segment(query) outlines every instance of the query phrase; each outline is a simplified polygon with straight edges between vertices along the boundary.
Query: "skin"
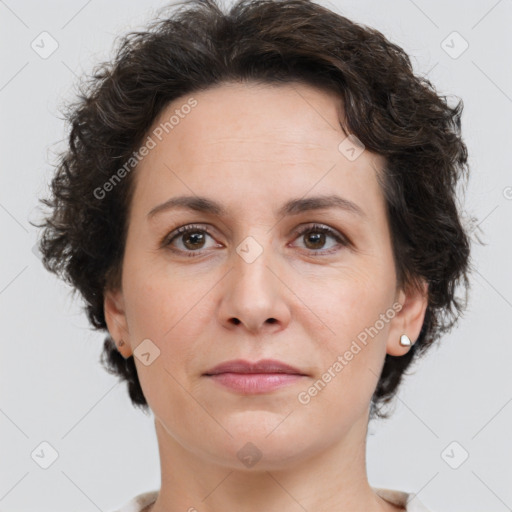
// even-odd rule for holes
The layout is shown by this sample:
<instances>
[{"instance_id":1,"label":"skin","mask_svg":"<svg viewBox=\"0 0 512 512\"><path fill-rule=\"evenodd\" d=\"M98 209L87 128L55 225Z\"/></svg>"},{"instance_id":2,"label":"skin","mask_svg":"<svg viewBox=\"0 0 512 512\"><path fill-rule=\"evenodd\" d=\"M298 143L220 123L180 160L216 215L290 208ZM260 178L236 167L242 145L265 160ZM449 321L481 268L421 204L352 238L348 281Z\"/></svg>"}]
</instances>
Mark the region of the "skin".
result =
<instances>
[{"instance_id":1,"label":"skin","mask_svg":"<svg viewBox=\"0 0 512 512\"><path fill-rule=\"evenodd\" d=\"M420 332L427 304L427 287L408 290L398 288L384 198L376 179L385 159L366 150L354 161L347 159L337 148L346 136L339 124L343 106L338 96L304 84L267 85L226 83L192 95L198 102L137 166L120 289L107 290L104 303L108 329L124 357L131 356L142 341L148 338L161 353L148 367L135 357L140 383L154 416L162 473L161 490L151 512L236 510L240 512L273 511L377 511L404 510L379 497L368 483L365 461L369 406L387 353L400 357L410 349L399 344L400 335L406 333L414 343ZM204 376L205 371L222 362L239 358L255 361L266 357L283 361L308 374L292 385L258 395L235 393ZM315 383L362 332L398 302L401 309L321 391L304 405L296 397ZM335 207L277 218L273 211L290 199L336 194L358 204L365 217ZM152 208L178 195L205 196L222 204L228 212L224 217L182 209L163 211L148 220L147 214ZM296 234L294 229L314 223L329 227L351 241L344 246L330 235ZM260 245L262 253L249 264L235 249L250 235ZM251 467L245 467L236 453L250 441L263 457ZM181 234L168 246L160 246L161 240L180 226L200 223L195 238ZM187 102L188 96L169 103L149 133Z\"/></svg>"}]
</instances>

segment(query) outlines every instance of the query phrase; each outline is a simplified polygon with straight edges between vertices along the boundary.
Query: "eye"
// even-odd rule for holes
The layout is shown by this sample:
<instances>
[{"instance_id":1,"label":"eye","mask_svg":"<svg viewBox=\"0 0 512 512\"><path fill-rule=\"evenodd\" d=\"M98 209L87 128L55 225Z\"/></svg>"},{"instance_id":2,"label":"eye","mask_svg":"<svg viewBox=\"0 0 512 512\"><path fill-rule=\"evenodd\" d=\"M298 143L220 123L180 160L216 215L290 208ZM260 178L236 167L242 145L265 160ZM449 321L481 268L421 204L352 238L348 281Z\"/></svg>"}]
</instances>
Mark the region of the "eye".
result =
<instances>
[{"instance_id":1,"label":"eye","mask_svg":"<svg viewBox=\"0 0 512 512\"><path fill-rule=\"evenodd\" d=\"M297 233L297 238L302 238L305 242L305 248L311 250L313 253L326 254L334 253L337 245L348 246L349 244L348 240L336 231L326 226L315 224L300 229ZM326 243L326 241L329 237L337 243L334 244L326 250L320 251Z\"/></svg>"},{"instance_id":2,"label":"eye","mask_svg":"<svg viewBox=\"0 0 512 512\"><path fill-rule=\"evenodd\" d=\"M204 250L209 249L205 245L207 237L213 238L209 231L202 226L198 225L186 225L175 230L163 239L161 243L161 247L168 247L173 251L191 257L200 256ZM315 224L303 227L296 231L296 239L302 238L305 242L305 248L315 256L320 255L330 254L336 251L338 246L349 246L350 242L342 235L336 231L324 225ZM336 242L326 250L321 250L325 245L329 237ZM215 243L209 248L220 247L223 245Z\"/></svg>"},{"instance_id":3,"label":"eye","mask_svg":"<svg viewBox=\"0 0 512 512\"><path fill-rule=\"evenodd\" d=\"M200 253L202 249L206 249L205 242L207 237L213 238L205 227L194 225L186 225L177 229L164 238L161 245L166 247L169 246L171 250L185 254L187 256L196 256L195 252ZM179 243L177 248L173 245L175 241ZM216 244L211 247L218 247L220 244Z\"/></svg>"}]
</instances>

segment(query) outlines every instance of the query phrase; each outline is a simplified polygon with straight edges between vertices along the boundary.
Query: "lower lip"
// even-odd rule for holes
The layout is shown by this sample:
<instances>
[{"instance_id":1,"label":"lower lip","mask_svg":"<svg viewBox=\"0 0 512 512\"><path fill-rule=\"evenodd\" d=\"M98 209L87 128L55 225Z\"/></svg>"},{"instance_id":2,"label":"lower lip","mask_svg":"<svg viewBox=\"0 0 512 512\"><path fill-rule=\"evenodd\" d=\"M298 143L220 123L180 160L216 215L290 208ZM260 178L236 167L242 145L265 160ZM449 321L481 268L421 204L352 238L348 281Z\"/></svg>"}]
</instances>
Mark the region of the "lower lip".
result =
<instances>
[{"instance_id":1,"label":"lower lip","mask_svg":"<svg viewBox=\"0 0 512 512\"><path fill-rule=\"evenodd\" d=\"M220 373L222 374L210 375L208 377L222 385L235 391L247 394L258 394L267 392L295 383L304 377L303 375L278 373L270 374L252 374L230 373Z\"/></svg>"}]
</instances>

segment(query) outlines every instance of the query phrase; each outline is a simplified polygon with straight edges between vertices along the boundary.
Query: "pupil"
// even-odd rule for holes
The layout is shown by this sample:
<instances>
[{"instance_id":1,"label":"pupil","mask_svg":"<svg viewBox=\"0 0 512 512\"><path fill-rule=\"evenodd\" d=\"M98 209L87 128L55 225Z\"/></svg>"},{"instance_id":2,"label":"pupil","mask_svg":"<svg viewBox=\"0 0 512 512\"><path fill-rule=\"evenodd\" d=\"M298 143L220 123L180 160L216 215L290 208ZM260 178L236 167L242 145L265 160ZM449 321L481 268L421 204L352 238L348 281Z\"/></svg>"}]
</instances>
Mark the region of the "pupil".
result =
<instances>
[{"instance_id":1,"label":"pupil","mask_svg":"<svg viewBox=\"0 0 512 512\"><path fill-rule=\"evenodd\" d=\"M325 234L323 233L318 233L316 234L311 234L307 237L308 241L311 239L313 239L313 245L316 247L320 241L320 246L324 244L323 239L325 236Z\"/></svg>"},{"instance_id":2,"label":"pupil","mask_svg":"<svg viewBox=\"0 0 512 512\"><path fill-rule=\"evenodd\" d=\"M205 237L204 236L204 234L196 233L192 233L194 234L190 234L186 237L186 241L191 240L192 240L192 248L197 247L197 242L201 243L201 238Z\"/></svg>"}]
</instances>

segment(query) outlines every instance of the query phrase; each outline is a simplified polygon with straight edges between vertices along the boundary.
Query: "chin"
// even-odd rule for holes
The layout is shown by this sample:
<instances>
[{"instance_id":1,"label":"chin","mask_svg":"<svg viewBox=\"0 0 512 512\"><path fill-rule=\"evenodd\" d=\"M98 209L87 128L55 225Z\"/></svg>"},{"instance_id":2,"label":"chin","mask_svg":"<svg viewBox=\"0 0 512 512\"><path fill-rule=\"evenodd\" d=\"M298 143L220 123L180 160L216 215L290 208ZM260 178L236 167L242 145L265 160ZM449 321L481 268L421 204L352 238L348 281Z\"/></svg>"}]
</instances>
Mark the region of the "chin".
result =
<instances>
[{"instance_id":1,"label":"chin","mask_svg":"<svg viewBox=\"0 0 512 512\"><path fill-rule=\"evenodd\" d=\"M264 428L257 428L252 422L246 424L244 429L234 431L233 427L227 429L231 436L222 434L220 439L213 436L204 436L210 440L208 447L204 447L216 463L234 470L249 471L253 472L290 469L293 465L310 456L320 449L320 442L303 435L304 429L291 432L290 428L278 432L284 425L268 430Z\"/></svg>"}]
</instances>

